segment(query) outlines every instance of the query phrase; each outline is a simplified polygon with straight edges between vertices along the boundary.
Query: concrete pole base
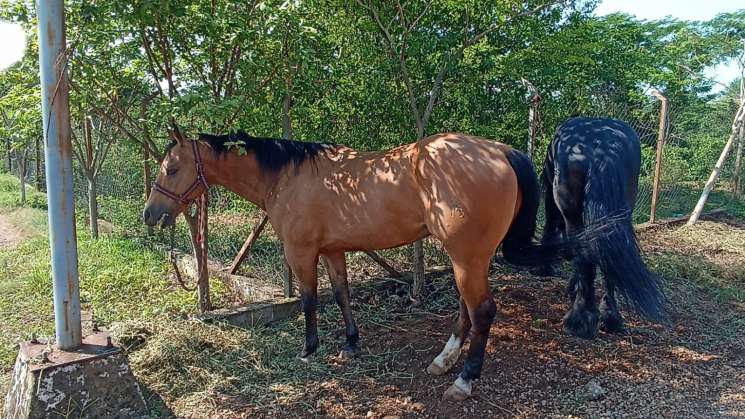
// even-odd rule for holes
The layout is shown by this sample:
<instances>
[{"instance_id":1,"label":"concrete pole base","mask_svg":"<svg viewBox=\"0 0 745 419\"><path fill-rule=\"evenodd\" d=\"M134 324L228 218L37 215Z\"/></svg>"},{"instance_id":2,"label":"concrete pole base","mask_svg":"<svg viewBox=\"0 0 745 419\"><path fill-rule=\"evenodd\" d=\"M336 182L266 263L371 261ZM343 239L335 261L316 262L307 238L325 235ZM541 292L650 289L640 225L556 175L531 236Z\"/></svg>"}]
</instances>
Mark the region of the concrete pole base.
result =
<instances>
[{"instance_id":1,"label":"concrete pole base","mask_svg":"<svg viewBox=\"0 0 745 419\"><path fill-rule=\"evenodd\" d=\"M126 355L117 347L112 345L107 333L96 333L85 338L81 347L73 351L62 351L42 342L25 342L21 343L2 417L8 419L62 417L72 417L91 418L95 417L146 418L148 413L141 391L130 369Z\"/></svg>"}]
</instances>

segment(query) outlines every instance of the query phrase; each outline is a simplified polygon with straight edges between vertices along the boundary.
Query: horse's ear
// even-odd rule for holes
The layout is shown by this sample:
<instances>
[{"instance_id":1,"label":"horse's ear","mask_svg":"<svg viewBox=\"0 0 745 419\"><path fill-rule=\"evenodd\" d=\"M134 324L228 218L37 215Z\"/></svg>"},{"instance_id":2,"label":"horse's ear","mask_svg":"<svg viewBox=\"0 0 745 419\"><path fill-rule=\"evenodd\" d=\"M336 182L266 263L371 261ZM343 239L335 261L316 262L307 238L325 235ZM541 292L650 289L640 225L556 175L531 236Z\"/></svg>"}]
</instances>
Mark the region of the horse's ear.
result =
<instances>
[{"instance_id":1,"label":"horse's ear","mask_svg":"<svg viewBox=\"0 0 745 419\"><path fill-rule=\"evenodd\" d=\"M184 143L185 139L180 130L178 126L173 118L171 118L171 128L168 130L170 138L175 141L180 145Z\"/></svg>"}]
</instances>

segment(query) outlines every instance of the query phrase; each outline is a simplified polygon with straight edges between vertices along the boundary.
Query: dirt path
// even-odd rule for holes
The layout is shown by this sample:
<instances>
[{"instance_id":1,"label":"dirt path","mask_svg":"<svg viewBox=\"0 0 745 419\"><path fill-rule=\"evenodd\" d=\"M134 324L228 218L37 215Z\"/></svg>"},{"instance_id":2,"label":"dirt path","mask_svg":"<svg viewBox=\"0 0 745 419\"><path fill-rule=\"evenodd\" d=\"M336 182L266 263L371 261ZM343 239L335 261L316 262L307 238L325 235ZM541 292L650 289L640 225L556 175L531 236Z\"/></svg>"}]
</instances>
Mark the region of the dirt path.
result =
<instances>
[{"instance_id":1,"label":"dirt path","mask_svg":"<svg viewBox=\"0 0 745 419\"><path fill-rule=\"evenodd\" d=\"M7 220L4 214L0 214L0 248L4 248L13 246L20 242L23 238L23 234L14 226L9 222Z\"/></svg>"}]
</instances>

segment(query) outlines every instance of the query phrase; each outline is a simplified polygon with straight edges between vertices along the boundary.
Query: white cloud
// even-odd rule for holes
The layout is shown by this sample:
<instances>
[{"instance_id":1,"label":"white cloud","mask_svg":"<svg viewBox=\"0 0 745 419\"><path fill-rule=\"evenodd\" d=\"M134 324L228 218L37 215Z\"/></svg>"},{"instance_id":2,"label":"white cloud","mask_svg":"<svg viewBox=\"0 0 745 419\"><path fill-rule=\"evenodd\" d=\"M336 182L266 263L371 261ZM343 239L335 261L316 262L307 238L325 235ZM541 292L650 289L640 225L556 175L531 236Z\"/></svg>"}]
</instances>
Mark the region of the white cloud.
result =
<instances>
[{"instance_id":1,"label":"white cloud","mask_svg":"<svg viewBox=\"0 0 745 419\"><path fill-rule=\"evenodd\" d=\"M19 25L0 21L0 71L21 60L23 56L26 42L25 35L23 28Z\"/></svg>"}]
</instances>

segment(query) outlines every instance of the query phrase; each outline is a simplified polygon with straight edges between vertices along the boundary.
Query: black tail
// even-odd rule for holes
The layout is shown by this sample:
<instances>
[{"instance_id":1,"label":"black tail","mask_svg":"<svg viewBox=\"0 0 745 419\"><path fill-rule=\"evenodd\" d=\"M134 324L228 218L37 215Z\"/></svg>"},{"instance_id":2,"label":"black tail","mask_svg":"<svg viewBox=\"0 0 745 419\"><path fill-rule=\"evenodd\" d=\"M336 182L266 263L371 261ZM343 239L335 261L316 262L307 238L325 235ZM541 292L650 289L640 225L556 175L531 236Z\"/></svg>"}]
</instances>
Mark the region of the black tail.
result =
<instances>
[{"instance_id":1,"label":"black tail","mask_svg":"<svg viewBox=\"0 0 745 419\"><path fill-rule=\"evenodd\" d=\"M574 242L581 246L583 253L601 267L608 289L615 287L635 309L648 319L660 320L664 317L665 301L659 278L648 270L644 264L634 230L626 192L627 180L624 175L620 165L602 164L591 165L587 178L583 211L584 231Z\"/></svg>"},{"instance_id":2,"label":"black tail","mask_svg":"<svg viewBox=\"0 0 745 419\"><path fill-rule=\"evenodd\" d=\"M522 198L521 206L516 217L502 242L502 252L507 261L514 264L532 266L540 263L540 249L534 241L536 222L536 217L540 200L540 190L534 166L530 158L525 154L512 148L507 154L507 158L515 173L518 181L518 185Z\"/></svg>"}]
</instances>

